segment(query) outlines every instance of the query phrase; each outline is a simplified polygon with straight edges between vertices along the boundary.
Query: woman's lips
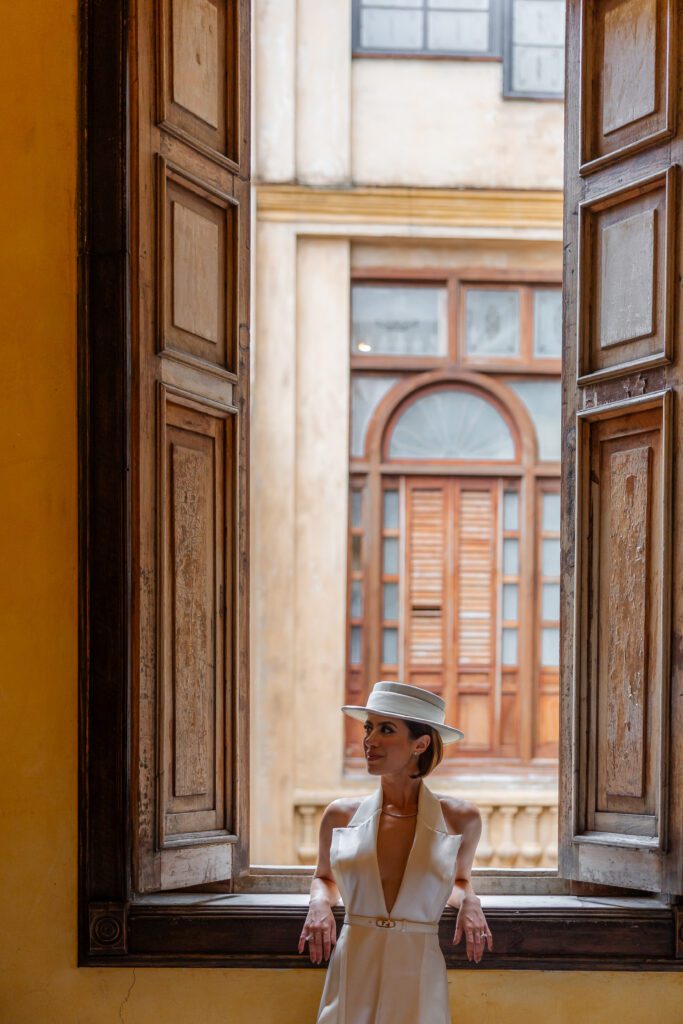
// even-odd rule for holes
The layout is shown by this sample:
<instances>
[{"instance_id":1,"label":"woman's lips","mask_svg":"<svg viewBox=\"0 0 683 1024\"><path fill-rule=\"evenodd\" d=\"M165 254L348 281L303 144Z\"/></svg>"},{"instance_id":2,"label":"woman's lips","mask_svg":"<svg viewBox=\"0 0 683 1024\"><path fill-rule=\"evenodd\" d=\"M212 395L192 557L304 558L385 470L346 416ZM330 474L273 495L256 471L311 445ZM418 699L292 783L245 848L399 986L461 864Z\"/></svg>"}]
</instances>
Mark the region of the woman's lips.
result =
<instances>
[{"instance_id":1,"label":"woman's lips","mask_svg":"<svg viewBox=\"0 0 683 1024\"><path fill-rule=\"evenodd\" d=\"M381 755L377 754L373 754L367 753L365 758L369 761L374 761L380 759Z\"/></svg>"}]
</instances>

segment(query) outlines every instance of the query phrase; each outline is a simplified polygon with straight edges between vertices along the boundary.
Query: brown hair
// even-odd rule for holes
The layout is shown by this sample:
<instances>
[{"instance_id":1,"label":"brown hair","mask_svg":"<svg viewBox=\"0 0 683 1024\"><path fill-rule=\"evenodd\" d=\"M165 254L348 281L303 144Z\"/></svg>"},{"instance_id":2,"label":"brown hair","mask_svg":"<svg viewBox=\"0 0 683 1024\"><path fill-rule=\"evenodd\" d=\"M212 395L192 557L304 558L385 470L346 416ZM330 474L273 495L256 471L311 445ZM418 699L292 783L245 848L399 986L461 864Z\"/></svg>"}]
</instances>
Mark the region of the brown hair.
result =
<instances>
[{"instance_id":1,"label":"brown hair","mask_svg":"<svg viewBox=\"0 0 683 1024\"><path fill-rule=\"evenodd\" d=\"M405 723L412 738L417 739L424 735L429 736L431 742L424 752L419 757L417 763L417 772L409 777L414 778L422 778L434 770L441 762L443 758L443 741L437 730L426 724L408 720Z\"/></svg>"}]
</instances>

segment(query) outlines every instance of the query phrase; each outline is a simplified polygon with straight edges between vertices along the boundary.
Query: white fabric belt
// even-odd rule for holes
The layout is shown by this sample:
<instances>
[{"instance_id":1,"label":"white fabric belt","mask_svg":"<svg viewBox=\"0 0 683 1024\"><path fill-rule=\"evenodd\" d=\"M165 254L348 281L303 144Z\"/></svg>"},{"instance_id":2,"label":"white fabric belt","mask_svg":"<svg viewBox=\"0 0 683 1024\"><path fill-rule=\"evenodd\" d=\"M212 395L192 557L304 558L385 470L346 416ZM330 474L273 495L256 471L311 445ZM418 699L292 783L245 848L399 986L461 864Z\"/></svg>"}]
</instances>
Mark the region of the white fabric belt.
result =
<instances>
[{"instance_id":1,"label":"white fabric belt","mask_svg":"<svg viewBox=\"0 0 683 1024\"><path fill-rule=\"evenodd\" d=\"M389 917L376 917L353 914L346 914L344 918L345 924L404 932L417 932L433 934L438 934L438 922L420 922L403 919L396 919Z\"/></svg>"}]
</instances>

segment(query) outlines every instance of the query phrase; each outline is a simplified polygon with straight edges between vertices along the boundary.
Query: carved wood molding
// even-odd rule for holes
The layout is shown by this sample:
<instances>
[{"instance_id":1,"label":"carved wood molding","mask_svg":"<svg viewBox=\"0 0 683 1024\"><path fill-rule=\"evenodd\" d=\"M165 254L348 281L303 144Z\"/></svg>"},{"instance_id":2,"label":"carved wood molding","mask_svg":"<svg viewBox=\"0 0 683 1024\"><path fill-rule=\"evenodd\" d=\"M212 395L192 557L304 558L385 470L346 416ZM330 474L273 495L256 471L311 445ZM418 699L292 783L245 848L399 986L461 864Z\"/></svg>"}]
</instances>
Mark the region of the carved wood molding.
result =
<instances>
[{"instance_id":1,"label":"carved wood molding","mask_svg":"<svg viewBox=\"0 0 683 1024\"><path fill-rule=\"evenodd\" d=\"M555 909L548 898L531 905L525 900L517 906L484 908L494 936L494 953L486 954L479 966L468 962L463 946L452 947L456 913L447 907L440 923L440 943L449 969L654 970L675 971L683 969L680 950L683 939L676 945L677 930L683 925L683 913L658 903L652 910L625 900L622 906L587 900L579 909L569 909L561 899ZM130 904L128 908L128 949L116 962L132 966L197 966L272 968L312 968L311 962L295 952L305 913L304 905L263 904L232 907L226 905L180 906L170 897L167 904ZM109 963L112 950L93 950L83 963L94 966ZM335 908L338 929L342 927L343 909Z\"/></svg>"},{"instance_id":2,"label":"carved wood molding","mask_svg":"<svg viewBox=\"0 0 683 1024\"><path fill-rule=\"evenodd\" d=\"M97 956L125 955L127 951L127 917L128 905L112 903L90 903L89 908L89 918L90 954Z\"/></svg>"}]
</instances>

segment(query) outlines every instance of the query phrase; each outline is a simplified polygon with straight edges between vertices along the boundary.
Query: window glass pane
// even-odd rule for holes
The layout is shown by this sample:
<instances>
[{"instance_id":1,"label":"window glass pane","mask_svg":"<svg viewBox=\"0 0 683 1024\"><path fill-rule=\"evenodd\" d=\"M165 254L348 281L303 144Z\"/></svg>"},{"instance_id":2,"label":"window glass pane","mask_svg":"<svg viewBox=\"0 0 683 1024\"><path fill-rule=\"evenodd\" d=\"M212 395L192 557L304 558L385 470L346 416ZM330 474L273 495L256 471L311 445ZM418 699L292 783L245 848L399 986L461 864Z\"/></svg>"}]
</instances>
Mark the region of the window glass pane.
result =
<instances>
[{"instance_id":1,"label":"window glass pane","mask_svg":"<svg viewBox=\"0 0 683 1024\"><path fill-rule=\"evenodd\" d=\"M398 630L395 628L385 628L382 632L382 663L388 665L395 665L398 661Z\"/></svg>"},{"instance_id":2,"label":"window glass pane","mask_svg":"<svg viewBox=\"0 0 683 1024\"><path fill-rule=\"evenodd\" d=\"M351 523L352 527L360 527L362 524L362 491L354 490L351 495Z\"/></svg>"},{"instance_id":3,"label":"window glass pane","mask_svg":"<svg viewBox=\"0 0 683 1024\"><path fill-rule=\"evenodd\" d=\"M363 284L352 287L352 353L369 355L382 354L393 355L438 355L446 353L446 292L445 288L369 285Z\"/></svg>"},{"instance_id":4,"label":"window glass pane","mask_svg":"<svg viewBox=\"0 0 683 1024\"><path fill-rule=\"evenodd\" d=\"M548 539L542 541L542 570L543 576L552 577L560 575L560 543L559 539Z\"/></svg>"},{"instance_id":5,"label":"window glass pane","mask_svg":"<svg viewBox=\"0 0 683 1024\"><path fill-rule=\"evenodd\" d=\"M354 535L351 540L352 556L352 571L361 571L361 556L362 538L358 535Z\"/></svg>"},{"instance_id":6,"label":"window glass pane","mask_svg":"<svg viewBox=\"0 0 683 1024\"><path fill-rule=\"evenodd\" d=\"M385 583L383 586L383 619L393 621L398 620L398 583Z\"/></svg>"},{"instance_id":7,"label":"window glass pane","mask_svg":"<svg viewBox=\"0 0 683 1024\"><path fill-rule=\"evenodd\" d=\"M549 380L547 381L509 381L508 386L517 393L527 407L536 429L540 459L558 461L561 453L561 385L559 380Z\"/></svg>"},{"instance_id":8,"label":"window glass pane","mask_svg":"<svg viewBox=\"0 0 683 1024\"><path fill-rule=\"evenodd\" d=\"M443 390L430 393L412 403L398 420L392 434L389 449L390 458L499 459L513 460L515 453L514 444L507 425L500 414L489 402L468 392L453 390Z\"/></svg>"},{"instance_id":9,"label":"window glass pane","mask_svg":"<svg viewBox=\"0 0 683 1024\"><path fill-rule=\"evenodd\" d=\"M560 289L543 289L534 292L534 355L538 357L560 357L562 342L562 294Z\"/></svg>"},{"instance_id":10,"label":"window glass pane","mask_svg":"<svg viewBox=\"0 0 683 1024\"><path fill-rule=\"evenodd\" d=\"M415 7L421 10L422 8L422 0L360 0L360 7Z\"/></svg>"},{"instance_id":11,"label":"window glass pane","mask_svg":"<svg viewBox=\"0 0 683 1024\"><path fill-rule=\"evenodd\" d=\"M515 491L506 491L504 494L504 530L516 531L519 527L519 493Z\"/></svg>"},{"instance_id":12,"label":"window glass pane","mask_svg":"<svg viewBox=\"0 0 683 1024\"><path fill-rule=\"evenodd\" d=\"M542 501L542 527L544 532L560 532L560 494L544 493Z\"/></svg>"},{"instance_id":13,"label":"window glass pane","mask_svg":"<svg viewBox=\"0 0 683 1024\"><path fill-rule=\"evenodd\" d=\"M544 667L555 667L559 665L559 628L553 627L546 627L542 629L542 641L541 662Z\"/></svg>"},{"instance_id":14,"label":"window glass pane","mask_svg":"<svg viewBox=\"0 0 683 1024\"><path fill-rule=\"evenodd\" d=\"M418 50L422 48L422 37L423 15L420 10L363 9L361 13L360 26L360 46L367 48L391 50Z\"/></svg>"},{"instance_id":15,"label":"window glass pane","mask_svg":"<svg viewBox=\"0 0 683 1024\"><path fill-rule=\"evenodd\" d=\"M529 45L537 44L551 47L564 46L565 0L515 0L513 11L513 39L515 43Z\"/></svg>"},{"instance_id":16,"label":"window glass pane","mask_svg":"<svg viewBox=\"0 0 683 1024\"><path fill-rule=\"evenodd\" d=\"M361 0L361 7L368 7L373 8L377 7L400 8L407 8L422 9L423 4L422 0Z\"/></svg>"},{"instance_id":17,"label":"window glass pane","mask_svg":"<svg viewBox=\"0 0 683 1024\"><path fill-rule=\"evenodd\" d=\"M487 13L471 12L439 11L428 14L427 29L427 49L445 51L487 53L489 46L489 19Z\"/></svg>"},{"instance_id":18,"label":"window glass pane","mask_svg":"<svg viewBox=\"0 0 683 1024\"><path fill-rule=\"evenodd\" d=\"M518 658L517 648L518 632L516 628L504 628L502 631L502 662L504 666L516 665Z\"/></svg>"},{"instance_id":19,"label":"window glass pane","mask_svg":"<svg viewBox=\"0 0 683 1024\"><path fill-rule=\"evenodd\" d=\"M489 0L427 0L427 6L431 9L443 9L473 11L488 11L490 6Z\"/></svg>"},{"instance_id":20,"label":"window glass pane","mask_svg":"<svg viewBox=\"0 0 683 1024\"><path fill-rule=\"evenodd\" d=\"M384 510L383 521L385 529L399 529L399 496L398 491L392 490L388 490L384 492Z\"/></svg>"},{"instance_id":21,"label":"window glass pane","mask_svg":"<svg viewBox=\"0 0 683 1024\"><path fill-rule=\"evenodd\" d=\"M542 619L545 621L555 621L559 620L560 608L560 585L557 583L544 583L542 586Z\"/></svg>"},{"instance_id":22,"label":"window glass pane","mask_svg":"<svg viewBox=\"0 0 683 1024\"><path fill-rule=\"evenodd\" d=\"M505 583L502 589L502 611L503 619L507 621L516 621L518 618L518 584Z\"/></svg>"},{"instance_id":23,"label":"window glass pane","mask_svg":"<svg viewBox=\"0 0 683 1024\"><path fill-rule=\"evenodd\" d=\"M519 571L519 541L516 539L508 538L503 541L503 573L506 575L517 575Z\"/></svg>"},{"instance_id":24,"label":"window glass pane","mask_svg":"<svg viewBox=\"0 0 683 1024\"><path fill-rule=\"evenodd\" d=\"M397 538L385 538L383 541L383 570L385 574L390 575L398 574L399 570L399 551Z\"/></svg>"},{"instance_id":25,"label":"window glass pane","mask_svg":"<svg viewBox=\"0 0 683 1024\"><path fill-rule=\"evenodd\" d=\"M550 94L562 96L564 85L564 48L530 46L513 46L512 58L513 62L512 87L515 92L538 94Z\"/></svg>"},{"instance_id":26,"label":"window glass pane","mask_svg":"<svg viewBox=\"0 0 683 1024\"><path fill-rule=\"evenodd\" d=\"M353 580L351 583L351 617L355 619L357 618L361 618L363 613L363 603L362 584L360 580Z\"/></svg>"},{"instance_id":27,"label":"window glass pane","mask_svg":"<svg viewBox=\"0 0 683 1024\"><path fill-rule=\"evenodd\" d=\"M351 664L356 665L361 663L361 642L362 630L360 626L352 626L351 631L350 658Z\"/></svg>"},{"instance_id":28,"label":"window glass pane","mask_svg":"<svg viewBox=\"0 0 683 1024\"><path fill-rule=\"evenodd\" d=\"M368 425L375 410L380 401L397 380L395 376L354 375L351 384L351 455L361 457L365 454L365 442Z\"/></svg>"},{"instance_id":29,"label":"window glass pane","mask_svg":"<svg viewBox=\"0 0 683 1024\"><path fill-rule=\"evenodd\" d=\"M485 355L517 355L519 351L519 297L517 291L499 291L491 289L468 289L466 293L466 346L468 354Z\"/></svg>"}]
</instances>

